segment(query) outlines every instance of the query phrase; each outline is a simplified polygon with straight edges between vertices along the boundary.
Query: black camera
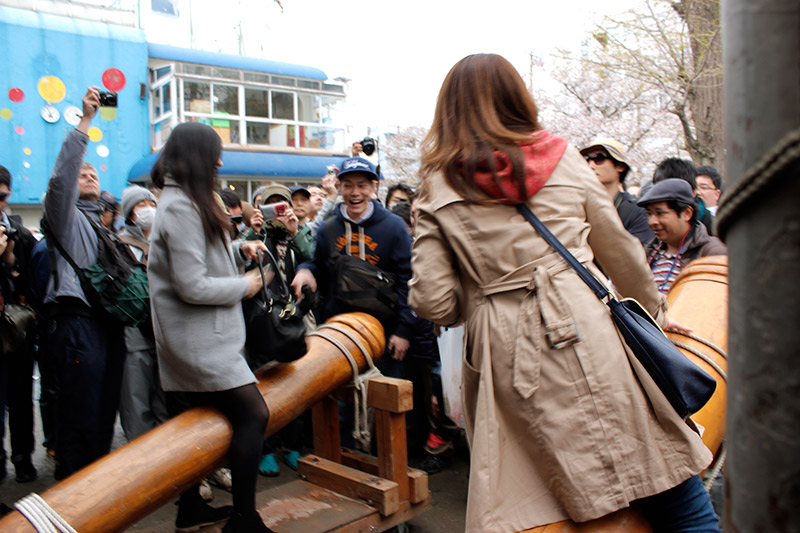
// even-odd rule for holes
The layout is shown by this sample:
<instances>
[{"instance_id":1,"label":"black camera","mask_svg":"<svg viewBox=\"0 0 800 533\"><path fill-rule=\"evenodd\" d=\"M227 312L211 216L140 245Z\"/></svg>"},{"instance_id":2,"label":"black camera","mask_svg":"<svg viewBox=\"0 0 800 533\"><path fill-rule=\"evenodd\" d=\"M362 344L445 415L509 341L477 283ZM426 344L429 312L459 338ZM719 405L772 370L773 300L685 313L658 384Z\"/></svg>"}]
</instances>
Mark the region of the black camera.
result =
<instances>
[{"instance_id":1,"label":"black camera","mask_svg":"<svg viewBox=\"0 0 800 533\"><path fill-rule=\"evenodd\" d=\"M5 233L9 241L16 241L18 230L12 226L3 222L0 222L0 226L5 227Z\"/></svg>"},{"instance_id":2,"label":"black camera","mask_svg":"<svg viewBox=\"0 0 800 533\"><path fill-rule=\"evenodd\" d=\"M113 92L105 91L99 91L99 101L101 107L117 107L117 93Z\"/></svg>"},{"instance_id":3,"label":"black camera","mask_svg":"<svg viewBox=\"0 0 800 533\"><path fill-rule=\"evenodd\" d=\"M377 142L374 138L366 137L360 141L361 146L363 151L365 155L370 156L374 153L377 147Z\"/></svg>"}]
</instances>

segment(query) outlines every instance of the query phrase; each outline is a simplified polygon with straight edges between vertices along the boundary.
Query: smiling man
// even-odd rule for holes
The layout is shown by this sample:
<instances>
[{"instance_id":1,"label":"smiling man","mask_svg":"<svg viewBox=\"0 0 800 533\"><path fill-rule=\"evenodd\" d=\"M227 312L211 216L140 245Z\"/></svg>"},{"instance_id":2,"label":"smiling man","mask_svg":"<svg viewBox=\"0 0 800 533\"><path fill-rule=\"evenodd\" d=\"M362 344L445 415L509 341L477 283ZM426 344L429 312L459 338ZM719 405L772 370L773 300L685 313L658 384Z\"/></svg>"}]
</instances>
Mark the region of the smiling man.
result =
<instances>
[{"instance_id":1,"label":"smiling man","mask_svg":"<svg viewBox=\"0 0 800 533\"><path fill-rule=\"evenodd\" d=\"M668 292L679 273L689 262L699 257L714 255L727 255L727 248L717 237L709 236L705 226L697 220L697 208L691 187L688 182L677 178L670 178L656 183L637 203L647 211L649 225L656 237L646 246L645 251L659 291L663 293Z\"/></svg>"},{"instance_id":2,"label":"smiling man","mask_svg":"<svg viewBox=\"0 0 800 533\"><path fill-rule=\"evenodd\" d=\"M393 290L396 294L396 315L382 321L388 339L387 352L391 357L383 357L378 364L384 374L400 378L401 366L397 364L404 358L408 348L413 319L407 303L408 283L411 276L411 238L402 219L385 209L374 197L380 179L373 164L362 158L354 157L343 161L338 177L340 194L344 201L336 206L334 216L322 225L316 235L316 249L313 261L299 265L292 286L300 299L302 286L307 285L316 290L319 283L319 292L325 299L322 320L336 314L354 310L340 297L335 293L336 278L334 265L336 256L347 255L358 257L375 266L394 280Z\"/></svg>"}]
</instances>

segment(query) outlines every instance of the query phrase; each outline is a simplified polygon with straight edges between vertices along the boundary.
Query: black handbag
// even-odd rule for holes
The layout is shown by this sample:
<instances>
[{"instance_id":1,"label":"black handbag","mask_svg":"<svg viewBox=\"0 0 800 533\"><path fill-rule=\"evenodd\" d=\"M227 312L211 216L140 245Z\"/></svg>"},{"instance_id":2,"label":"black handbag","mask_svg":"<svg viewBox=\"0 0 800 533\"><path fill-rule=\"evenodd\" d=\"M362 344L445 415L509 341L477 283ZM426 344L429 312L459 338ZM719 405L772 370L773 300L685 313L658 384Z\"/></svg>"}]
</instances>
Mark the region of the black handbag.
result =
<instances>
[{"instance_id":1,"label":"black handbag","mask_svg":"<svg viewBox=\"0 0 800 533\"><path fill-rule=\"evenodd\" d=\"M646 310L636 301L632 299L617 300L609 292L563 245L547 228L525 204L517 204L517 209L542 237L562 256L601 301L608 305L613 320L628 346L647 371L676 411L682 418L686 418L701 409L713 395L717 384L714 378L690 361L666 336Z\"/></svg>"},{"instance_id":2,"label":"black handbag","mask_svg":"<svg viewBox=\"0 0 800 533\"><path fill-rule=\"evenodd\" d=\"M305 339L306 329L304 318L313 302L311 297L306 297L298 304L279 272L274 256L267 250L266 252L279 283L280 291L276 292L269 289L262 263L261 253L259 250L257 263L263 286L262 290L251 298L243 301L243 308L246 330L246 345L250 366L255 369L260 367L270 361L290 362L298 359L306 354L307 348Z\"/></svg>"}]
</instances>

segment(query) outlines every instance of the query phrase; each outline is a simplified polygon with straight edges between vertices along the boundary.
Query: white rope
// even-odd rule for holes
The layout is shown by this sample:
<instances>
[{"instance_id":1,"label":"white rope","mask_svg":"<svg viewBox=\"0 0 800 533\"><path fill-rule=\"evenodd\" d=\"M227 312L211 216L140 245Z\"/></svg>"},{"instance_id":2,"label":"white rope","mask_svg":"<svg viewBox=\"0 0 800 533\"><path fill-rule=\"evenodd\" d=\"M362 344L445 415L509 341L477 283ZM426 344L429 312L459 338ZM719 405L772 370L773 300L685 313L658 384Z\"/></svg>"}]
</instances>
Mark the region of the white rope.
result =
<instances>
[{"instance_id":1,"label":"white rope","mask_svg":"<svg viewBox=\"0 0 800 533\"><path fill-rule=\"evenodd\" d=\"M352 383L354 387L354 422L353 437L365 451L370 447L372 437L369 426L367 398L368 400L368 381L374 377L381 375L380 370L375 366L370 354L363 344L350 331L333 324L323 324L315 331L308 335L313 336L318 336L330 342L340 350L346 357L351 366L353 377ZM337 339L321 331L325 328L342 333L358 347L370 367L363 374L359 374L358 366L354 358L347 348Z\"/></svg>"},{"instance_id":2,"label":"white rope","mask_svg":"<svg viewBox=\"0 0 800 533\"><path fill-rule=\"evenodd\" d=\"M710 491L716 479L720 473L725 463L727 454L727 449L723 440L720 446L720 449L712 462L712 466L705 476L704 486L707 491Z\"/></svg>"},{"instance_id":3,"label":"white rope","mask_svg":"<svg viewBox=\"0 0 800 533\"><path fill-rule=\"evenodd\" d=\"M16 502L13 506L31 523L38 533L77 533L75 529L64 519L43 499L37 493L32 493Z\"/></svg>"}]
</instances>

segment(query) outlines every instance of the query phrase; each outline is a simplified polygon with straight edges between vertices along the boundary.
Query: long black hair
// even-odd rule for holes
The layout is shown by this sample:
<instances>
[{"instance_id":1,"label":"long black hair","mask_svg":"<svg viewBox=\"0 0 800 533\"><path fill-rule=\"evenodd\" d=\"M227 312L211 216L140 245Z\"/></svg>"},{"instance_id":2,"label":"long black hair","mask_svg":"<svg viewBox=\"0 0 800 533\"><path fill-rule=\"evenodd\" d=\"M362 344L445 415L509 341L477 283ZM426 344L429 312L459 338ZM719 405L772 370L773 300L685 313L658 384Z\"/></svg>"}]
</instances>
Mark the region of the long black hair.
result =
<instances>
[{"instance_id":1,"label":"long black hair","mask_svg":"<svg viewBox=\"0 0 800 533\"><path fill-rule=\"evenodd\" d=\"M180 124L172 131L151 172L152 181L156 187L163 188L165 177L170 177L178 183L195 204L199 212L205 233L210 242L215 236L224 241L230 224L228 218L217 201L214 192L217 165L222 151L221 139L211 127L198 123L191 122Z\"/></svg>"}]
</instances>

